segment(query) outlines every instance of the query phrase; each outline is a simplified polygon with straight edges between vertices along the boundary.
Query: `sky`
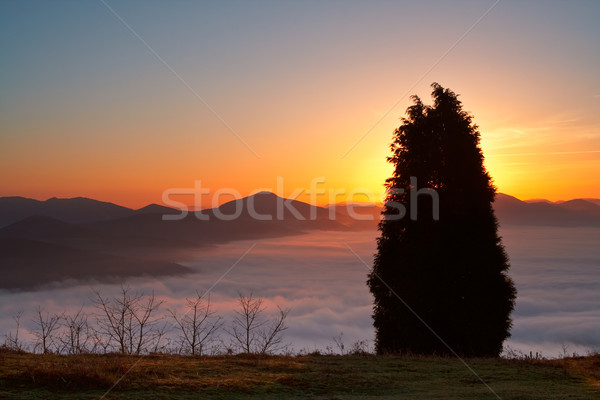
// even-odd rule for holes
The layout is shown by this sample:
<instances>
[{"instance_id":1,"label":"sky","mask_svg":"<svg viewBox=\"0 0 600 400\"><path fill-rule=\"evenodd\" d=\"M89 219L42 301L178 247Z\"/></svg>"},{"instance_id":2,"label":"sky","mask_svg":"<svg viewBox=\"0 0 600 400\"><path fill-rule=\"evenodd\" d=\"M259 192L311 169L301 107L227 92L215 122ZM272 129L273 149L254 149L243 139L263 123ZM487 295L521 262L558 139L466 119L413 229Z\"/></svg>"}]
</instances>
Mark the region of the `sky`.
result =
<instances>
[{"instance_id":1,"label":"sky","mask_svg":"<svg viewBox=\"0 0 600 400\"><path fill-rule=\"evenodd\" d=\"M194 188L197 181L213 193L229 187L245 195L257 190L280 188L286 196L322 177L321 188L347 193L335 200L369 200L348 194L362 190L380 197L391 168L386 162L392 134L414 93L429 103L432 81L456 91L480 128L486 165L499 191L524 199L543 198L554 200L600 196L600 24L600 3L593 1L541 1L365 2L341 1L273 2L91 1L2 1L0 9L0 196L17 195L38 198L86 196L136 208L162 199L164 191ZM325 194L316 203L329 203Z\"/></svg>"}]
</instances>

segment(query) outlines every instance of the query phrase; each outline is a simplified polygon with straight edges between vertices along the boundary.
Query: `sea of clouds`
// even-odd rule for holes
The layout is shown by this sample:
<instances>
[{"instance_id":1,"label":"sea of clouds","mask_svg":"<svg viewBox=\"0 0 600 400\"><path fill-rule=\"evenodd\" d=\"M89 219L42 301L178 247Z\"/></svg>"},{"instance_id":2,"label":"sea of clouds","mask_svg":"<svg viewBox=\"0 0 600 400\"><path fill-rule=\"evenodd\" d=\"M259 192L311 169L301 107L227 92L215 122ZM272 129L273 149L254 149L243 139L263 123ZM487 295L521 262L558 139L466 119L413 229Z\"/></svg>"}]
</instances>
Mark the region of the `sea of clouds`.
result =
<instances>
[{"instance_id":1,"label":"sea of clouds","mask_svg":"<svg viewBox=\"0 0 600 400\"><path fill-rule=\"evenodd\" d=\"M291 309L287 321L289 328L285 333L285 341L295 351L325 350L327 346L339 351L334 339L342 340L347 348L357 341L365 340L371 344L374 336L371 320L372 299L366 284L367 274L375 253L377 232L329 232L317 231L302 235L256 241L238 241L192 252L178 261L198 271L188 276L129 279L126 283L135 290L154 294L165 301L160 312L166 314L167 309L183 311L186 297L193 297L196 291L210 290L210 300L215 310L224 317L226 327L233 317L232 310L236 308L238 292L264 298L268 312L275 312L278 306ZM580 354L600 349L600 228L510 227L500 229L512 266L510 273L517 287L518 295L511 338L505 344L523 353L538 352L550 357L576 352ZM24 339L31 338L26 330L34 328L35 307L40 306L48 312L75 312L82 307L89 313L93 313L92 299L94 290L100 290L105 296L116 295L120 289L120 284L101 284L93 282L70 282L66 284L50 284L42 290L27 292L0 291L0 334L14 330L13 315L22 310L22 334Z\"/></svg>"}]
</instances>

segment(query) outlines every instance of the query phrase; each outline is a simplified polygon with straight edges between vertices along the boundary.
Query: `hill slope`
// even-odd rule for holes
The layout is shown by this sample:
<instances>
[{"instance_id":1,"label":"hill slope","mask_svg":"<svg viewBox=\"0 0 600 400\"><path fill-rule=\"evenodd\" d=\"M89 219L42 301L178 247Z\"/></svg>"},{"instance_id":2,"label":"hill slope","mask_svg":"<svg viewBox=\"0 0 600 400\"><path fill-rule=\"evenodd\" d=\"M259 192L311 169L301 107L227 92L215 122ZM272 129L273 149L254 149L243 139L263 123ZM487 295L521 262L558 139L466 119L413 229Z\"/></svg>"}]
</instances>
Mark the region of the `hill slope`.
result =
<instances>
[{"instance_id":1,"label":"hill slope","mask_svg":"<svg viewBox=\"0 0 600 400\"><path fill-rule=\"evenodd\" d=\"M44 202L16 197L0 199L0 215L6 220L22 218L0 229L2 272L6 278L0 284L0 288L29 289L41 281L72 279L102 278L112 276L162 275L184 273L184 268L171 263L176 251L239 240L259 240L263 238L302 234L310 230L376 230L380 208L373 205L350 206L337 204L335 209L318 207L295 200L284 199L268 192L262 192L252 196L226 203L216 208L180 216L177 210L154 204L135 210L89 199L51 199ZM544 201L526 202L504 194L498 194L494 207L501 225L578 226L600 226L600 206L590 201L579 199L558 204ZM39 214L21 217L33 213Z\"/></svg>"},{"instance_id":2,"label":"hill slope","mask_svg":"<svg viewBox=\"0 0 600 400\"><path fill-rule=\"evenodd\" d=\"M254 196L225 204L216 209L203 210L200 220L194 213L190 213L184 218L167 219L163 217L177 217L178 211L158 205L151 205L138 210L130 210L125 217L82 223L70 223L48 216L31 216L0 229L0 261L5 279L0 282L0 288L29 290L44 282L71 279L108 279L115 276L124 277L146 274L154 276L180 274L190 270L172 263L176 253L184 249L194 248L237 240L256 240L264 238L299 234L311 229L346 229L343 225L327 218L328 210L299 202L290 202L284 208L285 200L272 194L261 193ZM271 218L254 219L253 211Z\"/></svg>"},{"instance_id":3,"label":"hill slope","mask_svg":"<svg viewBox=\"0 0 600 400\"><path fill-rule=\"evenodd\" d=\"M561 399L582 400L593 399L599 396L597 371L585 371L600 361L597 356L565 360L543 360L465 359L476 375L457 359L404 357L360 355L356 356L276 356L260 357L251 355L188 357L161 355L144 356L92 355L70 356L15 354L2 355L0 367L0 397L8 399L70 398L100 398L112 387L107 398L114 399L313 399L450 399L511 399L556 400Z\"/></svg>"},{"instance_id":4,"label":"hill slope","mask_svg":"<svg viewBox=\"0 0 600 400\"><path fill-rule=\"evenodd\" d=\"M135 276L160 276L189 273L193 271L189 268L173 263L130 258L84 250L61 245L11 237L0 238L0 289L19 290L30 290L46 284L68 280L88 280L92 279L104 282Z\"/></svg>"},{"instance_id":5,"label":"hill slope","mask_svg":"<svg viewBox=\"0 0 600 400\"><path fill-rule=\"evenodd\" d=\"M65 199L53 198L43 201L20 197L0 197L0 227L6 226L28 217L35 216L48 216L66 222L75 223L79 223L112 219L119 218L134 214L134 210L111 203L81 197Z\"/></svg>"},{"instance_id":6,"label":"hill slope","mask_svg":"<svg viewBox=\"0 0 600 400\"><path fill-rule=\"evenodd\" d=\"M590 202L583 201L572 201L558 204L544 201L530 202L526 202L505 194L497 194L497 196L494 206L497 217L501 225L530 225L553 226L600 226L600 213L595 210L596 205Z\"/></svg>"}]
</instances>

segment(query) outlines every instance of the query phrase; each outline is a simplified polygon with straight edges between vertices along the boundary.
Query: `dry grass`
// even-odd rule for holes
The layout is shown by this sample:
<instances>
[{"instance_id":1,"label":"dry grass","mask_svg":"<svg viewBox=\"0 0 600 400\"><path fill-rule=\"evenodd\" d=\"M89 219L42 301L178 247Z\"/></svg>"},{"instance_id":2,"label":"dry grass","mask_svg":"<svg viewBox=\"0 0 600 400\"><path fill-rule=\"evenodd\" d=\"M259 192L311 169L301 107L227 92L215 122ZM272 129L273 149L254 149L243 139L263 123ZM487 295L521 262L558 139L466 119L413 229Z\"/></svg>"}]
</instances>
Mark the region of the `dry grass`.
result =
<instances>
[{"instance_id":1,"label":"dry grass","mask_svg":"<svg viewBox=\"0 0 600 400\"><path fill-rule=\"evenodd\" d=\"M106 399L136 398L169 399L205 398L210 399L290 398L345 399L356 397L390 399L429 398L450 399L493 399L497 397L456 359L439 358L354 356L272 356L264 357L244 355L232 356L186 357L163 355L141 357L114 355L93 355L71 356L0 353L0 398L17 398L21 399L50 398L78 399L99 398L124 374L129 371L116 387L107 395ZM503 399L588 399L600 397L599 375L600 356L559 360L535 361L491 359L473 359L467 361L483 380Z\"/></svg>"},{"instance_id":2,"label":"dry grass","mask_svg":"<svg viewBox=\"0 0 600 400\"><path fill-rule=\"evenodd\" d=\"M586 357L573 357L556 360L552 360L548 362L559 366L569 371L573 374L584 378L585 381L591 386L600 391L600 354L594 354Z\"/></svg>"}]
</instances>

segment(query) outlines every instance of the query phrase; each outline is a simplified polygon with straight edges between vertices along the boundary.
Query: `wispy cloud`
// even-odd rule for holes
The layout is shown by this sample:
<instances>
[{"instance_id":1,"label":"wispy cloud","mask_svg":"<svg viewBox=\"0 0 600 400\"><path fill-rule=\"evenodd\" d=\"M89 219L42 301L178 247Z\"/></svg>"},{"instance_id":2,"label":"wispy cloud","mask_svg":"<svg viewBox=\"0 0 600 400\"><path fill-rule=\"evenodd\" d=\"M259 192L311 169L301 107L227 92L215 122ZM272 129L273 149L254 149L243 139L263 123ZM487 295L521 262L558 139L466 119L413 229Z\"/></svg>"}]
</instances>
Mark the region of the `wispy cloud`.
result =
<instances>
[{"instance_id":1,"label":"wispy cloud","mask_svg":"<svg viewBox=\"0 0 600 400\"><path fill-rule=\"evenodd\" d=\"M600 150L585 150L581 151L572 151L550 152L542 152L520 153L514 153L492 154L486 154L486 157L504 157L527 156L534 156L557 155L568 155L585 154L589 154L600 153Z\"/></svg>"}]
</instances>

